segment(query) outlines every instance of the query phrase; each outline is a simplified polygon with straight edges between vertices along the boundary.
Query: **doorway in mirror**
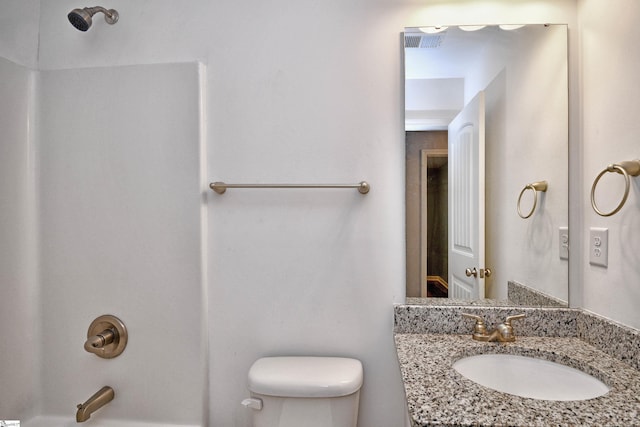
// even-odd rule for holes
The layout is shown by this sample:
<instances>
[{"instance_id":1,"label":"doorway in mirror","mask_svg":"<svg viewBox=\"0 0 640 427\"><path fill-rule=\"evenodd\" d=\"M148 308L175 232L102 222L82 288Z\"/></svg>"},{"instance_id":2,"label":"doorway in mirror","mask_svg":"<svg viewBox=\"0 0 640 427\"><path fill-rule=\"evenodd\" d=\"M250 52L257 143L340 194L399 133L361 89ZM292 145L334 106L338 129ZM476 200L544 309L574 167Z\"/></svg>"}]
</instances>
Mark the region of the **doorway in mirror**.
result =
<instances>
[{"instance_id":1,"label":"doorway in mirror","mask_svg":"<svg viewBox=\"0 0 640 427\"><path fill-rule=\"evenodd\" d=\"M406 159L406 204L407 278L408 288L407 297L448 297L448 237L447 233L448 197L448 166L447 131L407 131L405 147ZM419 254L418 258L408 254Z\"/></svg>"}]
</instances>

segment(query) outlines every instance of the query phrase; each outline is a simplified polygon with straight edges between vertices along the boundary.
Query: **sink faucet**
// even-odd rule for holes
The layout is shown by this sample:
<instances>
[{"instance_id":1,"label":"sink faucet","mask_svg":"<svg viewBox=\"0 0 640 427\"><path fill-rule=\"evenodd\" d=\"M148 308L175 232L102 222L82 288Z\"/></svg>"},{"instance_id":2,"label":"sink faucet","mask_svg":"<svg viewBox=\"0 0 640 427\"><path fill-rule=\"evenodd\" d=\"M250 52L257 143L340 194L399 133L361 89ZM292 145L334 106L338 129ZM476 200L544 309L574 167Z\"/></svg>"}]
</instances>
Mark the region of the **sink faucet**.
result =
<instances>
[{"instance_id":1,"label":"sink faucet","mask_svg":"<svg viewBox=\"0 0 640 427\"><path fill-rule=\"evenodd\" d=\"M115 394L113 389L106 385L93 395L85 402L77 405L76 421L79 423L87 421L93 412L102 407L114 399Z\"/></svg>"},{"instance_id":2,"label":"sink faucet","mask_svg":"<svg viewBox=\"0 0 640 427\"><path fill-rule=\"evenodd\" d=\"M520 314L506 317L505 322L500 324L492 331L487 331L484 321L481 316L467 313L462 313L462 316L476 320L472 337L474 340L486 342L515 342L515 335L510 321L520 319L526 316L525 314Z\"/></svg>"}]
</instances>

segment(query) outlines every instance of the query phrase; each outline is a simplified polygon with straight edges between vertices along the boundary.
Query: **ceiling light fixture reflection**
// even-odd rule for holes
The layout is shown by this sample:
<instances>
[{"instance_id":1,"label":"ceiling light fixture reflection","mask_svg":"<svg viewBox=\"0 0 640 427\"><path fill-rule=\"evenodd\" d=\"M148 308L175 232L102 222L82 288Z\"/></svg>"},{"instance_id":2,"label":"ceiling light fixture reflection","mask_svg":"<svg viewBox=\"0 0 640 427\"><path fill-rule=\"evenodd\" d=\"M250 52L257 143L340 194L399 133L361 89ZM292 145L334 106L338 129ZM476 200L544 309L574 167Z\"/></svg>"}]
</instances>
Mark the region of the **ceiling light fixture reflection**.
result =
<instances>
[{"instance_id":1,"label":"ceiling light fixture reflection","mask_svg":"<svg viewBox=\"0 0 640 427\"><path fill-rule=\"evenodd\" d=\"M470 31L468 32L475 31L482 29L486 27L486 25L462 25L458 27L464 31Z\"/></svg>"},{"instance_id":2,"label":"ceiling light fixture reflection","mask_svg":"<svg viewBox=\"0 0 640 427\"><path fill-rule=\"evenodd\" d=\"M515 30L521 28L525 26L525 24L504 24L498 26L503 30L508 30L506 31Z\"/></svg>"},{"instance_id":3,"label":"ceiling light fixture reflection","mask_svg":"<svg viewBox=\"0 0 640 427\"><path fill-rule=\"evenodd\" d=\"M419 30L424 33L430 34L434 34L442 32L447 30L448 26L435 26L433 27L420 27Z\"/></svg>"}]
</instances>

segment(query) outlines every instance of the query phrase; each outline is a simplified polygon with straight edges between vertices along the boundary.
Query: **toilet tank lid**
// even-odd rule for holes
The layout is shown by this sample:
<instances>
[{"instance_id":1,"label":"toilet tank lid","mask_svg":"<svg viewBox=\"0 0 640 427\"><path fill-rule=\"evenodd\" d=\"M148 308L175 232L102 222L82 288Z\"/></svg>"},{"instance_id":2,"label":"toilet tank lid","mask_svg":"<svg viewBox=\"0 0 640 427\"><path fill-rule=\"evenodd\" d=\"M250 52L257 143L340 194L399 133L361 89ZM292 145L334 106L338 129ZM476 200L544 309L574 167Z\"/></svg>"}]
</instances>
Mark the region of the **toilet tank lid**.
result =
<instances>
[{"instance_id":1,"label":"toilet tank lid","mask_svg":"<svg viewBox=\"0 0 640 427\"><path fill-rule=\"evenodd\" d=\"M363 380L363 369L360 361L352 358L332 357L266 357L258 360L251 367L248 376L250 390L255 393L272 396L287 397L337 397L349 395L359 390Z\"/></svg>"}]
</instances>

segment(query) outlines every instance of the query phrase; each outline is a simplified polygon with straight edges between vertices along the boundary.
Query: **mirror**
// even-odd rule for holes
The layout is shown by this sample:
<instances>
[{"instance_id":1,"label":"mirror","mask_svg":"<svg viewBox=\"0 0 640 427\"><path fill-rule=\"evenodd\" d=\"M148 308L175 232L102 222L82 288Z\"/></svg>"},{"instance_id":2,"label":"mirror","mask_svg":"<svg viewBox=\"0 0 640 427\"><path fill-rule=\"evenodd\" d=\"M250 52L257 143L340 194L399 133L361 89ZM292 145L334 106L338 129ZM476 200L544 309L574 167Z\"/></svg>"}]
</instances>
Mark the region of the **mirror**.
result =
<instances>
[{"instance_id":1,"label":"mirror","mask_svg":"<svg viewBox=\"0 0 640 427\"><path fill-rule=\"evenodd\" d=\"M405 28L405 82L407 303L473 303L536 306L567 306L568 298L568 77L567 25L519 25Z\"/></svg>"}]
</instances>

